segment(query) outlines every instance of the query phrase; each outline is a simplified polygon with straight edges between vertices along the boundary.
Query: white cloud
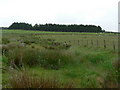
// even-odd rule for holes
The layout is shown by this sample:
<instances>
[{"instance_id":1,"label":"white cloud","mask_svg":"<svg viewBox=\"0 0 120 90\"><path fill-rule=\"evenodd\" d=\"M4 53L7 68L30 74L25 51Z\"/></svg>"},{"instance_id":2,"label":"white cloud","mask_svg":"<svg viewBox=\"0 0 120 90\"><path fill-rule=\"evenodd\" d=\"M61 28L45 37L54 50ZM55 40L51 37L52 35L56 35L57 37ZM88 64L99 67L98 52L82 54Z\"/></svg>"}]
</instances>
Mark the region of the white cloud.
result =
<instances>
[{"instance_id":1,"label":"white cloud","mask_svg":"<svg viewBox=\"0 0 120 90\"><path fill-rule=\"evenodd\" d=\"M34 24L37 23L63 23L68 24L72 23L81 24L92 24L99 25L103 28L107 30L116 30L117 32L118 14L118 0L0 0L0 13L1 11L0 18L0 26L8 26L12 23L16 21L17 22L26 22Z\"/></svg>"}]
</instances>

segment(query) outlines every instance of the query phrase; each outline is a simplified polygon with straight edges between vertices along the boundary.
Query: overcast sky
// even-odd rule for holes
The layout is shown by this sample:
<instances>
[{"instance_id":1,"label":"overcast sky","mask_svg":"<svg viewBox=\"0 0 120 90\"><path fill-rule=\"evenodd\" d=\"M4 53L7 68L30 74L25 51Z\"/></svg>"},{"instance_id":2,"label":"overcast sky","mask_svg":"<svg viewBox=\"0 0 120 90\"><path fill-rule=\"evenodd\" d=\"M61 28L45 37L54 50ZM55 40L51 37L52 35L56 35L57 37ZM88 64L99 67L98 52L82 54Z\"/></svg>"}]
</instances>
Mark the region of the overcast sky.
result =
<instances>
[{"instance_id":1,"label":"overcast sky","mask_svg":"<svg viewBox=\"0 0 120 90\"><path fill-rule=\"evenodd\" d=\"M49 23L64 24L86 24L99 25L104 29L107 31L118 31L118 1L120 0L0 0L0 27L6 27L10 26L13 22L24 22L29 23L33 25L36 23L41 24Z\"/></svg>"}]
</instances>

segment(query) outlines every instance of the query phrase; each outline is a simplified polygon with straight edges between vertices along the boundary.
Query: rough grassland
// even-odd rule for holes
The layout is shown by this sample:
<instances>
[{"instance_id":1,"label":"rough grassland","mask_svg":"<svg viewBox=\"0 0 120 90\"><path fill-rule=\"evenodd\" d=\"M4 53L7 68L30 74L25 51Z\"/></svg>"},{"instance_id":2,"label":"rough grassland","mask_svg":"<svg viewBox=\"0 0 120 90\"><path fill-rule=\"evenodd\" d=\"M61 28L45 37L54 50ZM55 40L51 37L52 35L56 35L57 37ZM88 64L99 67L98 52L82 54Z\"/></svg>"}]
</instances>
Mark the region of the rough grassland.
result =
<instances>
[{"instance_id":1,"label":"rough grassland","mask_svg":"<svg viewBox=\"0 0 120 90\"><path fill-rule=\"evenodd\" d=\"M58 32L46 32L18 30L3 30L2 33L2 43L4 52L1 54L3 54L2 63L3 61L2 84L4 88L20 88L24 87L24 88L28 87L35 88L33 87L49 88L47 87L54 88L106 88L117 88L118 86L118 80L117 80L120 74L118 71L119 66L114 63L117 62L119 53L118 50L118 35L113 34L95 33L86 33ZM25 83L21 84L21 82L22 81ZM25 76L28 75L28 77ZM45 79L40 79L43 78ZM26 83L28 84L23 84Z\"/></svg>"}]
</instances>

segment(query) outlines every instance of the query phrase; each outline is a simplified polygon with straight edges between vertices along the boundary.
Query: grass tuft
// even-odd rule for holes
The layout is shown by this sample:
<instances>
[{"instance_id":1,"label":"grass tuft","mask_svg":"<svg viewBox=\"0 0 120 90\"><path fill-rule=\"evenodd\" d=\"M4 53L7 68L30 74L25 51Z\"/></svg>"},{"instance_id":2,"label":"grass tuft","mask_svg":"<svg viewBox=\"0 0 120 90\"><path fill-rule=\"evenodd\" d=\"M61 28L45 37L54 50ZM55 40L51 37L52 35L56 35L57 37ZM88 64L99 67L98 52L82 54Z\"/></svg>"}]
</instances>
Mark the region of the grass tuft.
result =
<instances>
[{"instance_id":1,"label":"grass tuft","mask_svg":"<svg viewBox=\"0 0 120 90\"><path fill-rule=\"evenodd\" d=\"M40 77L42 76L37 77L33 77L30 75L29 74L27 71L15 71L17 70L11 72L11 76L9 80L10 82L9 81L11 88L73 88L74 86L73 82L65 83L60 82L57 78L53 78L43 77L44 76Z\"/></svg>"}]
</instances>

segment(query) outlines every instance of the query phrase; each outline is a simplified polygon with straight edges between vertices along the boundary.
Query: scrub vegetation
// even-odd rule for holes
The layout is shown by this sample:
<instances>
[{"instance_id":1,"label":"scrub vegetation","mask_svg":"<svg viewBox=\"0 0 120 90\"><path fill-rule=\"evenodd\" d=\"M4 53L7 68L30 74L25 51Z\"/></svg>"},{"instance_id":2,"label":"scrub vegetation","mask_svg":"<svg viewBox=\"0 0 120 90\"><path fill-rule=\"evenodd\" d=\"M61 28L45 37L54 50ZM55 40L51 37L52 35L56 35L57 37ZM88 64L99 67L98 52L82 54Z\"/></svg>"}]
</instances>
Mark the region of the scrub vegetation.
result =
<instances>
[{"instance_id":1,"label":"scrub vegetation","mask_svg":"<svg viewBox=\"0 0 120 90\"><path fill-rule=\"evenodd\" d=\"M120 64L118 56L120 52L119 53L118 44L118 34L94 33L89 33L67 32L49 32L37 31L15 30L3 30L2 33L2 42L0 48L2 48L2 84L3 88L118 88L120 84L118 79L120 76Z\"/></svg>"}]
</instances>

